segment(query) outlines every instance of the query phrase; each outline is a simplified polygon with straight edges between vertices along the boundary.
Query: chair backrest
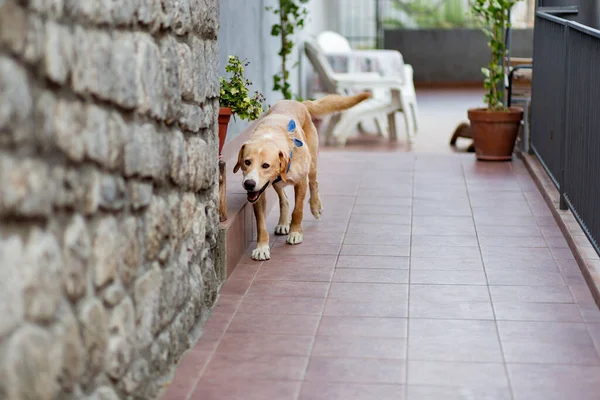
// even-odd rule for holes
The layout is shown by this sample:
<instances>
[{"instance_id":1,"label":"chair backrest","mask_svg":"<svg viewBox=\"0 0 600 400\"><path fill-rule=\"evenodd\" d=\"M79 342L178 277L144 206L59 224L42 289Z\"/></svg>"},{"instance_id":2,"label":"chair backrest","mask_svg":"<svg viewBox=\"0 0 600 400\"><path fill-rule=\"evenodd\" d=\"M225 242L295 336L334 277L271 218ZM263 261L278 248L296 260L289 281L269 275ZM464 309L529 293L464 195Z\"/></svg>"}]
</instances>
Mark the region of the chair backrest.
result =
<instances>
[{"instance_id":1,"label":"chair backrest","mask_svg":"<svg viewBox=\"0 0 600 400\"><path fill-rule=\"evenodd\" d=\"M343 36L335 32L331 31L324 31L317 36L317 43L323 52L327 53L340 52L350 52L352 49L348 40Z\"/></svg>"},{"instance_id":2,"label":"chair backrest","mask_svg":"<svg viewBox=\"0 0 600 400\"><path fill-rule=\"evenodd\" d=\"M317 73L322 84L325 86L325 90L329 93L337 93L337 87L334 80L333 81L334 72L325 56L319 47L314 42L306 41L304 44L305 53L310 62Z\"/></svg>"}]
</instances>

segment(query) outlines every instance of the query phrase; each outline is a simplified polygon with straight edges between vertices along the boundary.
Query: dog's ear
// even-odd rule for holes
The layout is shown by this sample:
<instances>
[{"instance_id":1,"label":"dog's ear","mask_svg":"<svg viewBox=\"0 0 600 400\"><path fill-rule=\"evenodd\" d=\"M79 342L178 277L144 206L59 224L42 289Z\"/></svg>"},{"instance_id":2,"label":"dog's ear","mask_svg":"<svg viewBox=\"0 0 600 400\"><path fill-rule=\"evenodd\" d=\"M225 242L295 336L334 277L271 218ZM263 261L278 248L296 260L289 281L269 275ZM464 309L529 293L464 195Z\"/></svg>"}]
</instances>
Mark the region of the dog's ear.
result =
<instances>
[{"instance_id":1,"label":"dog's ear","mask_svg":"<svg viewBox=\"0 0 600 400\"><path fill-rule=\"evenodd\" d=\"M288 167L290 160L288 155L281 151L279 151L280 171L280 176L282 180L282 181L286 182L287 176L286 176L288 169Z\"/></svg>"},{"instance_id":2,"label":"dog's ear","mask_svg":"<svg viewBox=\"0 0 600 400\"><path fill-rule=\"evenodd\" d=\"M233 172L233 173L237 173L237 172L240 168L243 161L243 156L245 147L245 143L240 149L238 156L237 162L234 167Z\"/></svg>"}]
</instances>

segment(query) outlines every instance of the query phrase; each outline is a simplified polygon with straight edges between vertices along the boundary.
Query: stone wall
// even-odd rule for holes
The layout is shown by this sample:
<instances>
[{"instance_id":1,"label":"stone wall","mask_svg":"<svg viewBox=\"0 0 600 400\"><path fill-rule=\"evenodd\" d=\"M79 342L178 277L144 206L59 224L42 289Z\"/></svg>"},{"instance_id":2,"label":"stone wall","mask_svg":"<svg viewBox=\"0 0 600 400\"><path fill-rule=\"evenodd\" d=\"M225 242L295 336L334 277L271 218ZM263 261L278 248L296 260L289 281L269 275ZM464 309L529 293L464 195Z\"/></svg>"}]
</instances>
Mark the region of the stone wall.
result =
<instances>
[{"instance_id":1,"label":"stone wall","mask_svg":"<svg viewBox=\"0 0 600 400\"><path fill-rule=\"evenodd\" d=\"M218 67L219 0L0 0L0 399L156 399L180 355L195 342L215 300L219 282L214 264L218 217L217 159Z\"/></svg>"}]
</instances>

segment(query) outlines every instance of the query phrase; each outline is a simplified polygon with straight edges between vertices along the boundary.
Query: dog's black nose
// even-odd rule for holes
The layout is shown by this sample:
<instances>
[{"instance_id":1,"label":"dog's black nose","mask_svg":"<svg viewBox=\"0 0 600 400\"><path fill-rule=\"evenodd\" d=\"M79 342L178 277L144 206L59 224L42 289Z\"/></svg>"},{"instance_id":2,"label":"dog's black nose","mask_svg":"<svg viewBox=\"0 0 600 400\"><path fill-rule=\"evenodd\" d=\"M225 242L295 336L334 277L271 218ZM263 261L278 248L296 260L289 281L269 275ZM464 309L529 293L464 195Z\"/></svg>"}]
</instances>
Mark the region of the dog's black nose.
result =
<instances>
[{"instance_id":1,"label":"dog's black nose","mask_svg":"<svg viewBox=\"0 0 600 400\"><path fill-rule=\"evenodd\" d=\"M256 182L253 180L245 180L243 184L244 188L248 191L252 191L254 190L256 186Z\"/></svg>"}]
</instances>

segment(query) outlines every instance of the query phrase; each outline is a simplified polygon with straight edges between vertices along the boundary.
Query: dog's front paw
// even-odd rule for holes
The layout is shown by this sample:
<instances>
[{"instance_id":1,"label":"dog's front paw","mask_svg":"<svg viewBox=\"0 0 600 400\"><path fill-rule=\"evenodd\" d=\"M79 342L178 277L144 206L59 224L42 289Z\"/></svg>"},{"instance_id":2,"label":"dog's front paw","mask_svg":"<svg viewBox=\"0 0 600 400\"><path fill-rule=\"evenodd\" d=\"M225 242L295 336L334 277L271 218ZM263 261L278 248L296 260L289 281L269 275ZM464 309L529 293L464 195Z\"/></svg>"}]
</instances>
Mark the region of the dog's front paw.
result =
<instances>
[{"instance_id":1,"label":"dog's front paw","mask_svg":"<svg viewBox=\"0 0 600 400\"><path fill-rule=\"evenodd\" d=\"M275 235L285 235L289 234L290 227L289 223L288 225L277 225L275 228Z\"/></svg>"},{"instance_id":2,"label":"dog's front paw","mask_svg":"<svg viewBox=\"0 0 600 400\"><path fill-rule=\"evenodd\" d=\"M268 245L258 245L257 248L252 251L252 259L258 261L262 261L269 260L270 258L270 249Z\"/></svg>"},{"instance_id":3,"label":"dog's front paw","mask_svg":"<svg viewBox=\"0 0 600 400\"><path fill-rule=\"evenodd\" d=\"M292 232L288 235L287 242L289 244L290 244L294 245L302 243L303 239L303 233L299 232Z\"/></svg>"}]
</instances>

